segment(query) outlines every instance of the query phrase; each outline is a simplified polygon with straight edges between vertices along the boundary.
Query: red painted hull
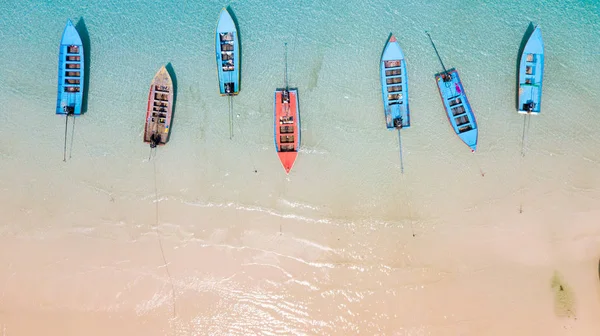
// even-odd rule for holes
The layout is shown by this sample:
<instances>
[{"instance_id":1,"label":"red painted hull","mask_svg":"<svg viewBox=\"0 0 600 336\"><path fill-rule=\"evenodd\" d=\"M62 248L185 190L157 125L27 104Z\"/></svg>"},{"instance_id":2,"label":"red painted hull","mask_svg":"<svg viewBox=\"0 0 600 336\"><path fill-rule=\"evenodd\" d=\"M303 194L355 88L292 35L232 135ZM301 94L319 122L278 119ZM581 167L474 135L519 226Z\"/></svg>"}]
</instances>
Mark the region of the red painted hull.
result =
<instances>
[{"instance_id":1,"label":"red painted hull","mask_svg":"<svg viewBox=\"0 0 600 336\"><path fill-rule=\"evenodd\" d=\"M275 90L274 136L276 149L280 160L287 174L292 168L297 157L300 143L300 126L298 102L298 94L297 90L290 89L285 96L286 90L282 89Z\"/></svg>"}]
</instances>

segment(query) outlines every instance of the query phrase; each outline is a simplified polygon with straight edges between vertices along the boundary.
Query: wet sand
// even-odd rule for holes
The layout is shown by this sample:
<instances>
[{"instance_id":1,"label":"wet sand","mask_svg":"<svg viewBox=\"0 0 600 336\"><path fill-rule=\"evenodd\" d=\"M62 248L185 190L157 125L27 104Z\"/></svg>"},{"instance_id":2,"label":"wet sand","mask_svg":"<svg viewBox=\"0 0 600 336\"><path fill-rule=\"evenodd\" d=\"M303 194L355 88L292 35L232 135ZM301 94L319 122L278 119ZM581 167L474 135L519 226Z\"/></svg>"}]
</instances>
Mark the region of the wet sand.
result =
<instances>
[{"instance_id":1,"label":"wet sand","mask_svg":"<svg viewBox=\"0 0 600 336\"><path fill-rule=\"evenodd\" d=\"M0 241L0 272L3 284L0 305L0 323L6 335L31 335L43 333L51 335L182 335L276 333L321 335L376 334L405 335L498 335L565 334L590 335L599 328L600 294L597 272L597 257L600 253L600 229L597 225L598 210L575 214L570 225L563 225L562 218L533 222L529 213L506 215L501 223L489 220L496 215L487 208L472 211L467 222L444 225L413 237L409 228L380 223L376 226L352 223L319 223L295 219L285 219L262 211L192 205L165 199L159 204L161 223L157 228L142 223L146 214L138 213L127 221L140 223L134 226L113 221L108 211L104 220L84 225L66 214L47 222L48 232L4 232ZM555 289L557 274L564 287L568 286L570 307L559 307L567 301ZM153 207L152 200L132 200L124 208ZM163 264L157 233L161 238L169 273ZM120 203L104 199L106 195L97 193L97 203Z\"/></svg>"}]
</instances>

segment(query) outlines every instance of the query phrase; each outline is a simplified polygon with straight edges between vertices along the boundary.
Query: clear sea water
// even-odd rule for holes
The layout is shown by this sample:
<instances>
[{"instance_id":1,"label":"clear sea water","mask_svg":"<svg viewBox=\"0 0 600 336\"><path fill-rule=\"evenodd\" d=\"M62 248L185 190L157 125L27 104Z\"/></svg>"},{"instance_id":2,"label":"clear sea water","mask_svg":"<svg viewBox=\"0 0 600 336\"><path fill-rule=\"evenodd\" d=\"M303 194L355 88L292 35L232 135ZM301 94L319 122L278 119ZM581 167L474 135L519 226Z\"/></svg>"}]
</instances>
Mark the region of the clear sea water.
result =
<instances>
[{"instance_id":1,"label":"clear sea water","mask_svg":"<svg viewBox=\"0 0 600 336\"><path fill-rule=\"evenodd\" d=\"M58 1L10 1L1 3L0 112L4 124L0 152L1 210L16 221L4 224L4 232L27 234L48 225L25 219L21 213L29 211L65 225L93 227L104 224L103 203L135 202L153 211L154 173L142 136L148 86L158 68L171 62L178 87L172 136L168 145L159 149L155 159L163 219L181 230L192 230L202 224L184 216L179 205L258 211L266 217L298 218L297 223L325 233L330 226L358 230L396 228L404 235L410 224L418 234L450 232L459 225L502 225L504 213L515 214L521 206L530 221L542 222L553 213L562 217L598 208L600 180L600 88L600 2L579 0L495 1L299 1ZM67 18L84 21L90 40L88 111L76 120L70 161L62 163L64 119L55 114L58 43ZM380 55L389 34L394 32L407 58L412 126L403 133L405 175L400 174L397 134L385 130L378 69ZM520 157L523 117L515 112L516 65L519 46L530 22L541 25L546 54L542 114L531 118L525 159ZM302 149L290 176L286 176L274 150L272 134L273 91L284 84L284 42L289 45L289 85L299 88L302 126ZM214 32L221 7L229 5L238 23L242 47L242 90L234 100L234 138L229 140L227 99L218 95L214 51ZM441 68L424 31L430 31L446 66L458 69L480 128L478 151L475 155L453 134L441 105L433 77ZM113 221L140 226L154 217L133 214L147 210L122 208L119 215L105 214ZM90 221L83 224L69 218L74 214ZM241 214L235 225L246 225Z\"/></svg>"}]
</instances>

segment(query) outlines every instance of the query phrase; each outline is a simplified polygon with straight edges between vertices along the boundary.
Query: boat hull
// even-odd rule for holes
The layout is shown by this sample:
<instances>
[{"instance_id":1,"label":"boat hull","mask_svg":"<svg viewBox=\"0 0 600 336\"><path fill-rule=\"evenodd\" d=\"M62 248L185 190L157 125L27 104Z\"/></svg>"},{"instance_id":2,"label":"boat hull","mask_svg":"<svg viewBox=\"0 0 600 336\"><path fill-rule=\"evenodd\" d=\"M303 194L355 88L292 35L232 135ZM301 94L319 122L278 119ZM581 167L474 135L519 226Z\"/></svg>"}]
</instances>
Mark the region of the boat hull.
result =
<instances>
[{"instance_id":1,"label":"boat hull","mask_svg":"<svg viewBox=\"0 0 600 336\"><path fill-rule=\"evenodd\" d=\"M154 77L150 87L148 99L143 141L146 143L152 143L154 139L158 136L160 140L154 142L158 145L163 145L168 142L172 120L172 116L174 99L174 89L171 77L165 66L163 66Z\"/></svg>"},{"instance_id":2,"label":"boat hull","mask_svg":"<svg viewBox=\"0 0 600 336\"><path fill-rule=\"evenodd\" d=\"M234 21L226 8L222 8L217 25L215 41L216 52L217 72L219 83L219 93L224 96L238 95L240 88L240 52L238 36L238 31Z\"/></svg>"},{"instance_id":3,"label":"boat hull","mask_svg":"<svg viewBox=\"0 0 600 336\"><path fill-rule=\"evenodd\" d=\"M289 173L295 163L300 145L300 125L299 108L298 93L297 89L276 89L274 97L274 140L276 151L286 173ZM288 93L286 98L286 92Z\"/></svg>"},{"instance_id":4,"label":"boat hull","mask_svg":"<svg viewBox=\"0 0 600 336\"><path fill-rule=\"evenodd\" d=\"M82 106L84 87L84 55L82 42L78 32L69 19L63 32L59 49L58 72L58 86L56 110L56 114L62 114L67 115L71 114L78 115L82 114Z\"/></svg>"},{"instance_id":5,"label":"boat hull","mask_svg":"<svg viewBox=\"0 0 600 336\"><path fill-rule=\"evenodd\" d=\"M524 48L520 58L518 81L518 93L517 112L524 114L539 114L541 110L542 87L544 66L544 46L540 28L536 27L530 36Z\"/></svg>"},{"instance_id":6,"label":"boat hull","mask_svg":"<svg viewBox=\"0 0 600 336\"><path fill-rule=\"evenodd\" d=\"M386 123L386 127L391 130L397 128L397 129L410 127L410 116L408 98L408 79L405 59L399 44L393 34L387 42L381 57L380 68L380 74L382 89L382 94L384 109L384 115Z\"/></svg>"},{"instance_id":7,"label":"boat hull","mask_svg":"<svg viewBox=\"0 0 600 336\"><path fill-rule=\"evenodd\" d=\"M457 71L453 68L444 73L439 73L435 75L436 81L441 99L447 114L448 120L454 131L462 141L474 151L476 150L478 137L478 129L476 120Z\"/></svg>"}]
</instances>

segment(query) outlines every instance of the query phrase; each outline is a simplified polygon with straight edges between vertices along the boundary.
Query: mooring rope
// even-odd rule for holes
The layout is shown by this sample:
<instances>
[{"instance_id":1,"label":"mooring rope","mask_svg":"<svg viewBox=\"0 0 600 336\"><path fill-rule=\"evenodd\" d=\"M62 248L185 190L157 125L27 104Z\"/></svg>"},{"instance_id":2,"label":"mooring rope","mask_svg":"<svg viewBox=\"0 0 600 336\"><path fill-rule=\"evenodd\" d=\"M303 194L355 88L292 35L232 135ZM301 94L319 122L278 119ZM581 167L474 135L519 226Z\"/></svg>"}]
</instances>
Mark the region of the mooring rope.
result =
<instances>
[{"instance_id":1,"label":"mooring rope","mask_svg":"<svg viewBox=\"0 0 600 336\"><path fill-rule=\"evenodd\" d=\"M159 220L159 201L158 196L157 181L156 160L153 161L154 171L154 178L155 200L155 225L154 230L157 236L159 244L161 254L166 271L172 291L173 313L173 319L177 318L176 317L176 308L175 291L173 282L165 255L161 236L158 230Z\"/></svg>"}]
</instances>

